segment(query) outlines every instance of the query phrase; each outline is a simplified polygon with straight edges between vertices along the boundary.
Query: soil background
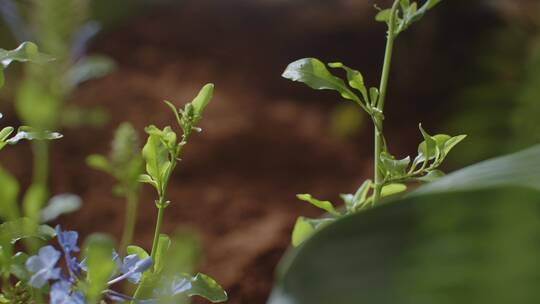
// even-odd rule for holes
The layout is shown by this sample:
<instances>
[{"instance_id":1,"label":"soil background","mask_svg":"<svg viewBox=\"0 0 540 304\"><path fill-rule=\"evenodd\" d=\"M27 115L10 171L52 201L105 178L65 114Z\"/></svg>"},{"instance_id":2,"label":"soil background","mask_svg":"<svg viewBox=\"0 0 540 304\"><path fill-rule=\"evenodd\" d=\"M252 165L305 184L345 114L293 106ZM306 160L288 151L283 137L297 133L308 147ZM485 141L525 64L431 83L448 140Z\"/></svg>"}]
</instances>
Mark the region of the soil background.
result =
<instances>
[{"instance_id":1,"label":"soil background","mask_svg":"<svg viewBox=\"0 0 540 304\"><path fill-rule=\"evenodd\" d=\"M295 199L296 193L310 193L317 197L339 202L339 193L350 193L372 174L372 131L367 119L359 135L351 139L340 138L331 131L331 115L337 103L343 102L332 92L313 91L306 87L280 78L280 74L289 62L304 57L317 57L325 61L341 61L362 71L368 84L374 86L378 80L384 45L384 26L373 22L372 1L305 1L184 1L181 6L152 8L101 34L92 45L92 51L109 55L119 64L117 70L104 78L86 83L70 98L70 102L86 107L103 106L113 117L107 127L63 130L65 138L53 144L51 186L53 193L71 192L80 195L85 203L81 210L58 221L65 227L79 231L84 236L97 231L119 236L122 228L124 202L111 194L112 179L87 167L84 158L91 153L107 153L114 128L123 121L132 122L144 137L143 129L147 124L174 125L174 118L160 100L167 99L181 105L190 100L204 83L213 82L216 86L215 96L201 123L203 132L193 137L171 183L168 196L172 203L166 211L163 231L170 234L180 229L195 232L201 240L205 256L200 270L216 278L229 293L231 304L264 303L270 291L276 265L289 245L291 229L297 216L319 216L319 211ZM486 28L496 20L489 11L464 1L447 1L443 7L428 16L424 22L402 36L398 42L389 96L386 134L392 151L399 156L414 154L420 138L416 123L422 121L428 130L438 131L452 107L448 102L462 84L469 60ZM140 204L135 242L147 248L151 245L156 211L152 189L144 187ZM31 175L29 144L23 144L9 149L0 156L1 163L27 183Z\"/></svg>"}]
</instances>

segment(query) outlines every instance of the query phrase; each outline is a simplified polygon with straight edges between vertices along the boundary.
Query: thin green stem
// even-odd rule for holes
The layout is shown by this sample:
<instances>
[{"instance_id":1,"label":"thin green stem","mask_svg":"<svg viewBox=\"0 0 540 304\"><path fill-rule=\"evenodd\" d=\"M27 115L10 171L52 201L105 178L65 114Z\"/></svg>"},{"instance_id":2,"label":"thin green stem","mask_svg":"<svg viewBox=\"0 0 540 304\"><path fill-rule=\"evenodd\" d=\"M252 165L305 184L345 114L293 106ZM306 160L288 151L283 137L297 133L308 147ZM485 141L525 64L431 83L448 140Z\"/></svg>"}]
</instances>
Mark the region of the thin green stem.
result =
<instances>
[{"instance_id":1,"label":"thin green stem","mask_svg":"<svg viewBox=\"0 0 540 304\"><path fill-rule=\"evenodd\" d=\"M164 211L166 207L166 202L164 202L161 197L160 200L157 205L158 207L158 213L156 223L154 236L151 254L152 259L155 261L155 258L159 241L159 237L161 232L161 228L163 220L164 215Z\"/></svg>"},{"instance_id":2,"label":"thin green stem","mask_svg":"<svg viewBox=\"0 0 540 304\"><path fill-rule=\"evenodd\" d=\"M132 190L129 190L126 196L127 204L126 209L126 213L123 231L121 242L120 250L121 254L125 254L126 247L132 242L136 221L138 201L138 197L136 192Z\"/></svg>"},{"instance_id":3,"label":"thin green stem","mask_svg":"<svg viewBox=\"0 0 540 304\"><path fill-rule=\"evenodd\" d=\"M389 79L394 43L396 37L395 33L396 21L396 17L399 1L396 0L392 6L388 29L386 47L379 91L379 98L376 107L383 114ZM383 177L380 168L380 155L384 146L383 139L383 115L374 118L374 186L373 203L376 203L380 198L383 185Z\"/></svg>"}]
</instances>

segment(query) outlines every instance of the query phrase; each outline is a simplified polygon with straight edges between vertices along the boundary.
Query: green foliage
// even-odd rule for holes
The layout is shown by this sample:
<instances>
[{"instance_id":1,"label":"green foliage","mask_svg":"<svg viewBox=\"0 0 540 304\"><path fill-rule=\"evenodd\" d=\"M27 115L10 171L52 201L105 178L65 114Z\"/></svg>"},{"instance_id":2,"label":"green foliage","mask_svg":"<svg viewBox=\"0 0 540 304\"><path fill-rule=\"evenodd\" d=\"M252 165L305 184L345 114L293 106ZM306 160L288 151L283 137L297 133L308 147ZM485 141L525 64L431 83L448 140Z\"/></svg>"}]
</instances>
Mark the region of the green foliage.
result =
<instances>
[{"instance_id":1,"label":"green foliage","mask_svg":"<svg viewBox=\"0 0 540 304\"><path fill-rule=\"evenodd\" d=\"M431 182L444 174L438 169L450 151L460 142L465 139L466 135L452 136L441 134L431 136L420 125L420 129L423 139L418 148L418 154L412 161L410 156L400 159L391 154L388 148L383 134L384 112L384 106L389 77L391 61L394 43L399 34L405 30L413 23L421 19L427 11L435 7L442 0L428 0L420 7L417 2L406 0L395 0L391 8L379 11L375 18L378 21L384 22L388 25L387 45L379 88L367 86L362 73L339 62L330 63L326 66L323 62L315 58L306 58L295 61L287 66L282 76L293 81L301 82L314 89L321 90L332 90L338 92L343 99L352 100L364 110L370 117L373 123L375 136L374 178L363 183L354 194L342 194L346 209L343 215L350 214L374 205L382 198L404 192L407 188L406 183L414 181ZM297 245L313 233L320 224L312 219L301 217L297 220L293 233L293 244ZM342 216L330 202L317 200L306 194L298 195L298 198L324 210L334 217ZM326 67L343 70L346 74L344 79L333 74Z\"/></svg>"},{"instance_id":2,"label":"green foliage","mask_svg":"<svg viewBox=\"0 0 540 304\"><path fill-rule=\"evenodd\" d=\"M191 102L186 104L183 109L177 109L170 101L165 101L168 107L172 110L177 122L178 126L182 132L181 137L178 137L175 131L169 126L162 129L152 125L145 128L148 138L146 143L143 148L142 154L146 164L146 173L139 177L140 182L147 183L153 186L156 190L159 196L164 196L170 175L176 166L177 160L180 158L183 147L187 144L188 139L193 130L200 131L196 126L202 115L203 111L210 101L213 95L214 84L208 84L203 87L195 98Z\"/></svg>"},{"instance_id":3,"label":"green foliage","mask_svg":"<svg viewBox=\"0 0 540 304\"><path fill-rule=\"evenodd\" d=\"M154 264L153 270L145 273L133 297L140 299L151 297L158 286L170 286L173 282L185 284L186 291L182 295L169 298L165 297L159 301L166 303L183 303L186 296L201 296L215 303L225 301L227 296L224 290L211 278L203 274L190 275L185 273L178 277L178 273L183 273L185 265L175 263L182 254L167 235L160 234L165 209L170 203L166 198L167 187L172 173L181 157L183 149L193 131L202 131L196 126L202 116L204 110L212 98L214 88L213 84L207 84L200 91L195 98L182 109L177 109L170 101L165 101L166 105L171 109L176 119L177 127L183 132L179 137L170 125L162 129L152 125L145 128L148 137L141 153L145 162L146 174L141 174L138 181L152 185L157 193L156 205L158 209L158 214L151 254ZM143 249L129 245L127 250L140 255L147 254Z\"/></svg>"},{"instance_id":4,"label":"green foliage","mask_svg":"<svg viewBox=\"0 0 540 304\"><path fill-rule=\"evenodd\" d=\"M281 303L285 299L291 304L336 302L345 304L350 303L459 303L472 301L476 303L506 303L514 301L532 303L540 300L535 286L540 282L535 274L540 270L537 261L540 248L534 240L540 227L539 206L540 190L540 145L521 152L487 161L457 171L421 187L402 197L395 197L375 208L343 217L322 228L302 245L289 251L278 268L277 279L269 304Z\"/></svg>"}]
</instances>

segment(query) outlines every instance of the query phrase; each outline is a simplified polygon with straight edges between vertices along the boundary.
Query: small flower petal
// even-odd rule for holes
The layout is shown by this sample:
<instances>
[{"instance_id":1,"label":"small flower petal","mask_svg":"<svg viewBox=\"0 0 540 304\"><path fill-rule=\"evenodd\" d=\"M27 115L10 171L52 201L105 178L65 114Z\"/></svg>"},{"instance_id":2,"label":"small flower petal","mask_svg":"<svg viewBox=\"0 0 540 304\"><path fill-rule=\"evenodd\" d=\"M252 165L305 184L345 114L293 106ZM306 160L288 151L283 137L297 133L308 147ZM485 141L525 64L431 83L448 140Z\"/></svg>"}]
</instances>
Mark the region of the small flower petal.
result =
<instances>
[{"instance_id":1,"label":"small flower petal","mask_svg":"<svg viewBox=\"0 0 540 304\"><path fill-rule=\"evenodd\" d=\"M60 276L60 268L55 268L56 265L60 257L60 252L55 249L51 246L46 246L39 249L38 255L29 257L26 263L26 267L29 272L33 274L29 281L29 285L36 288L41 288L50 280L58 279Z\"/></svg>"}]
</instances>

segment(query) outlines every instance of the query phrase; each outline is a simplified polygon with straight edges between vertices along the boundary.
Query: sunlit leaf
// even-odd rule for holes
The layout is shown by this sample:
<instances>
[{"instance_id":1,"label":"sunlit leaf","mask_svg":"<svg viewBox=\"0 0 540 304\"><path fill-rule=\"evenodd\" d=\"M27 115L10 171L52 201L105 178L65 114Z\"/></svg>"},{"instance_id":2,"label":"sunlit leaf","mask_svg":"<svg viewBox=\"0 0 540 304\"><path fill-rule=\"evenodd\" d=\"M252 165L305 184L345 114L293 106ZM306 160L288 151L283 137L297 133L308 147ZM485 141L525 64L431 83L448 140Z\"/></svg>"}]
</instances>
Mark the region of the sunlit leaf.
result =
<instances>
[{"instance_id":1,"label":"sunlit leaf","mask_svg":"<svg viewBox=\"0 0 540 304\"><path fill-rule=\"evenodd\" d=\"M337 211L336 211L332 203L328 201L322 201L312 197L310 194L299 194L298 193L297 198L301 200L309 203L316 207L317 207L324 210L333 215L339 215L341 214Z\"/></svg>"},{"instance_id":2,"label":"sunlit leaf","mask_svg":"<svg viewBox=\"0 0 540 304\"><path fill-rule=\"evenodd\" d=\"M353 92L348 89L343 80L331 74L328 70L323 62L315 58L305 58L296 61L290 64L283 73L282 77L295 81L302 82L314 89L321 90L334 90L340 93L343 98L359 102L360 100Z\"/></svg>"},{"instance_id":3,"label":"sunlit leaf","mask_svg":"<svg viewBox=\"0 0 540 304\"><path fill-rule=\"evenodd\" d=\"M401 193L407 190L407 186L403 184L397 183L392 184L386 185L382 188L381 193L381 197L385 197L400 193Z\"/></svg>"},{"instance_id":4,"label":"sunlit leaf","mask_svg":"<svg viewBox=\"0 0 540 304\"><path fill-rule=\"evenodd\" d=\"M362 75L359 71L355 70L344 65L344 64L340 62L336 62L334 63L330 63L327 65L333 68L340 68L346 71L349 86L356 89L361 93L364 98L365 103L369 102L369 98L367 92L367 90L364 83L364 79Z\"/></svg>"}]
</instances>

